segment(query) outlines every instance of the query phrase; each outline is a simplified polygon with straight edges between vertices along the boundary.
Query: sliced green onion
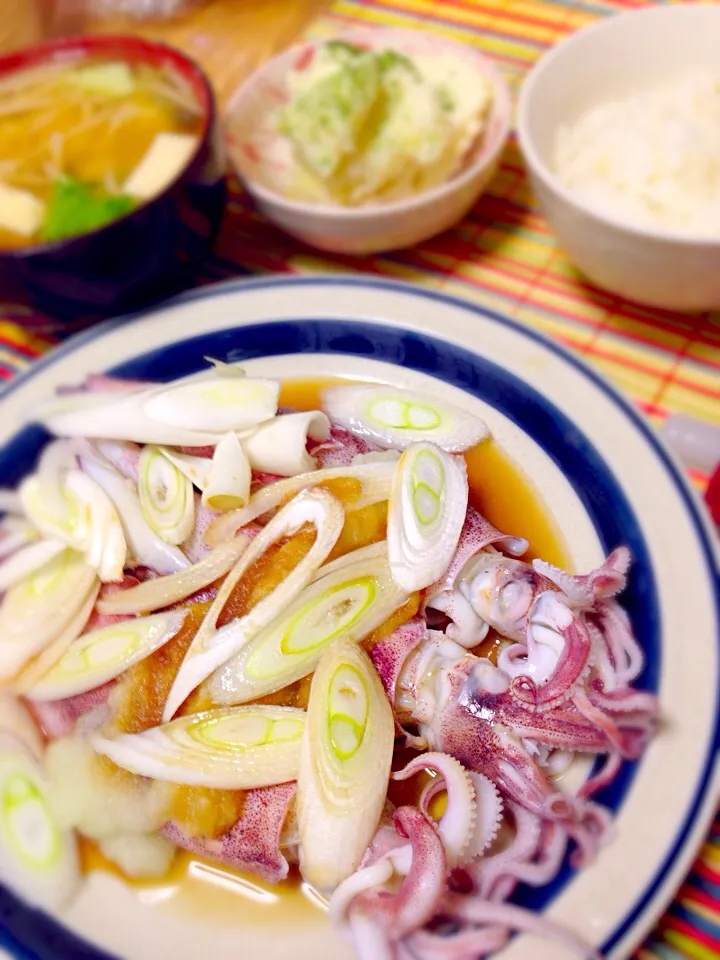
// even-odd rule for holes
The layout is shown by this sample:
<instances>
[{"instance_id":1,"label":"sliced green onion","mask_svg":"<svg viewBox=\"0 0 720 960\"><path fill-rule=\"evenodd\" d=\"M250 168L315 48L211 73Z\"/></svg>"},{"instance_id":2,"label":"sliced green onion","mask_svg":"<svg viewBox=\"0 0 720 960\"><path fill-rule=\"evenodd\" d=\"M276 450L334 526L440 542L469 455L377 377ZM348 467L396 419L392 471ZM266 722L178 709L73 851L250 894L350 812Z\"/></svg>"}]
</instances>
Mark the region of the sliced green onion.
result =
<instances>
[{"instance_id":1,"label":"sliced green onion","mask_svg":"<svg viewBox=\"0 0 720 960\"><path fill-rule=\"evenodd\" d=\"M169 720L193 690L278 616L288 604L298 596L330 553L339 537L344 523L344 512L338 501L326 490L304 490L281 510L255 538L223 583L206 617L191 644L175 679L165 705L163 720ZM313 525L317 532L314 543L292 571L265 597L244 615L219 628L217 622L227 602L238 583L251 567L273 544L297 532L307 524Z\"/></svg>"},{"instance_id":2,"label":"sliced green onion","mask_svg":"<svg viewBox=\"0 0 720 960\"><path fill-rule=\"evenodd\" d=\"M463 452L488 437L488 429L483 421L448 402L419 392L386 386L369 385L330 387L323 392L323 406L332 421L340 424L353 433L386 447L403 450L414 442L428 441L436 444L447 452Z\"/></svg>"},{"instance_id":3,"label":"sliced green onion","mask_svg":"<svg viewBox=\"0 0 720 960\"><path fill-rule=\"evenodd\" d=\"M184 476L188 478L195 487L202 491L205 489L212 464L212 460L207 457L201 457L177 452L166 447L160 447L162 453Z\"/></svg>"},{"instance_id":4,"label":"sliced green onion","mask_svg":"<svg viewBox=\"0 0 720 960\"><path fill-rule=\"evenodd\" d=\"M41 759L44 751L43 739L38 727L23 702L8 692L0 690L0 735L10 735L22 742L35 758Z\"/></svg>"},{"instance_id":5,"label":"sliced green onion","mask_svg":"<svg viewBox=\"0 0 720 960\"><path fill-rule=\"evenodd\" d=\"M67 548L65 543L59 540L51 539L44 539L24 547L13 554L0 565L0 593L39 570L55 557L64 552Z\"/></svg>"},{"instance_id":6,"label":"sliced green onion","mask_svg":"<svg viewBox=\"0 0 720 960\"><path fill-rule=\"evenodd\" d=\"M417 443L410 446L402 455L394 481L389 502L387 538L391 572L397 583L410 592L428 587L445 573L455 553L466 516L468 501L467 467L461 458L451 456L432 443Z\"/></svg>"},{"instance_id":7,"label":"sliced green onion","mask_svg":"<svg viewBox=\"0 0 720 960\"><path fill-rule=\"evenodd\" d=\"M0 608L0 680L12 678L23 666L52 643L65 629L84 605L88 596L96 587L97 582L95 570L85 563L82 557L74 551L66 549L35 573L11 587L7 592Z\"/></svg>"},{"instance_id":8,"label":"sliced green onion","mask_svg":"<svg viewBox=\"0 0 720 960\"><path fill-rule=\"evenodd\" d=\"M259 425L251 435L243 440L243 446L252 466L256 470L287 477L292 477L315 470L317 463L307 451L308 438L318 441L326 440L330 432L330 424L326 415L318 411L285 414L278 416L264 424Z\"/></svg>"},{"instance_id":9,"label":"sliced green onion","mask_svg":"<svg viewBox=\"0 0 720 960\"><path fill-rule=\"evenodd\" d=\"M82 458L83 470L102 487L116 508L121 521L129 551L137 562L147 566L161 574L169 574L189 567L190 563L183 553L174 545L166 543L149 525L144 517L138 496L122 475L108 463L97 456L87 455Z\"/></svg>"},{"instance_id":10,"label":"sliced green onion","mask_svg":"<svg viewBox=\"0 0 720 960\"><path fill-rule=\"evenodd\" d=\"M146 446L141 452L138 470L138 492L143 516L150 527L164 542L174 545L182 544L193 531L195 519L195 506L193 486L191 481L168 459L164 456L162 450L154 446Z\"/></svg>"},{"instance_id":11,"label":"sliced green onion","mask_svg":"<svg viewBox=\"0 0 720 960\"><path fill-rule=\"evenodd\" d=\"M395 730L393 713L375 669L365 652L349 639L339 639L326 649L313 676L298 776L297 811L300 834L300 867L304 880L322 889L333 889L356 870L377 828L386 799L392 760Z\"/></svg>"},{"instance_id":12,"label":"sliced green onion","mask_svg":"<svg viewBox=\"0 0 720 960\"><path fill-rule=\"evenodd\" d=\"M97 580L82 605L78 607L74 616L46 647L26 665L13 681L13 688L16 693L23 695L39 681L58 662L72 642L81 635L95 607L101 584Z\"/></svg>"},{"instance_id":13,"label":"sliced green onion","mask_svg":"<svg viewBox=\"0 0 720 960\"><path fill-rule=\"evenodd\" d=\"M345 562L328 574L317 579L272 623L248 643L210 679L210 692L214 702L226 704L247 702L280 689L313 672L326 648L337 638L344 636L353 641L361 640L381 624L404 603L408 595L392 578L387 557L376 549L371 552L361 550L362 558L354 562L352 553L341 559Z\"/></svg>"},{"instance_id":14,"label":"sliced green onion","mask_svg":"<svg viewBox=\"0 0 720 960\"><path fill-rule=\"evenodd\" d=\"M214 710L188 716L134 735L122 735L112 740L98 735L93 740L94 749L124 769L139 775L170 782L224 789L253 789L291 781L297 777L301 738L305 727L306 713L300 709L266 706L243 707Z\"/></svg>"},{"instance_id":15,"label":"sliced green onion","mask_svg":"<svg viewBox=\"0 0 720 960\"><path fill-rule=\"evenodd\" d=\"M183 384L173 384L153 392L142 404L144 413L152 420L166 425L222 434L256 425L275 416L280 386L277 381L235 376L216 376L216 377Z\"/></svg>"},{"instance_id":16,"label":"sliced green onion","mask_svg":"<svg viewBox=\"0 0 720 960\"><path fill-rule=\"evenodd\" d=\"M246 376L246 372L239 362L231 363L215 358L208 356L203 357L211 366L211 371L219 376L242 378Z\"/></svg>"},{"instance_id":17,"label":"sliced green onion","mask_svg":"<svg viewBox=\"0 0 720 960\"><path fill-rule=\"evenodd\" d=\"M241 377L235 375L219 376L212 371L206 370L170 384L157 385L129 394L76 395L82 399L62 397L42 405L34 412L35 418L56 436L128 441L175 446L215 446L226 432L249 430L276 415L279 384L274 381Z\"/></svg>"},{"instance_id":18,"label":"sliced green onion","mask_svg":"<svg viewBox=\"0 0 720 960\"><path fill-rule=\"evenodd\" d=\"M8 489L0 488L0 512L20 516L23 512L22 502L17 491Z\"/></svg>"},{"instance_id":19,"label":"sliced green onion","mask_svg":"<svg viewBox=\"0 0 720 960\"><path fill-rule=\"evenodd\" d=\"M248 547L250 540L244 536L240 536L215 548L196 564L177 573L142 582L134 587L113 593L98 602L98 611L102 614L133 614L146 613L170 606L208 586L228 573Z\"/></svg>"},{"instance_id":20,"label":"sliced green onion","mask_svg":"<svg viewBox=\"0 0 720 960\"><path fill-rule=\"evenodd\" d=\"M193 430L182 426L171 426L150 418L143 409L143 400L154 391L142 391L130 395L126 393L74 395L83 399L60 398L41 405L34 413L35 419L56 436L65 437L128 441L153 444L202 446L216 444L223 435L218 432Z\"/></svg>"},{"instance_id":21,"label":"sliced green onion","mask_svg":"<svg viewBox=\"0 0 720 960\"><path fill-rule=\"evenodd\" d=\"M203 490L202 503L214 510L223 511L235 510L244 507L250 498L251 468L246 452L234 433L227 433L216 447Z\"/></svg>"},{"instance_id":22,"label":"sliced green onion","mask_svg":"<svg viewBox=\"0 0 720 960\"><path fill-rule=\"evenodd\" d=\"M21 515L3 516L0 520L0 560L5 559L22 548L39 540L41 534ZM22 513L22 506L18 508ZM19 495L18 496L18 504L20 504Z\"/></svg>"},{"instance_id":23,"label":"sliced green onion","mask_svg":"<svg viewBox=\"0 0 720 960\"><path fill-rule=\"evenodd\" d=\"M65 906L77 891L81 878L75 839L72 833L60 829L52 813L48 802L46 781L41 767L19 740L4 734L0 739L0 880L34 906L55 909Z\"/></svg>"},{"instance_id":24,"label":"sliced green onion","mask_svg":"<svg viewBox=\"0 0 720 960\"><path fill-rule=\"evenodd\" d=\"M68 495L74 498L75 502L82 505L86 518L86 535L81 547L87 563L96 569L101 581L107 583L121 580L127 557L127 545L118 513L114 505L103 489L94 481L78 469L69 471L65 483L65 489Z\"/></svg>"},{"instance_id":25,"label":"sliced green onion","mask_svg":"<svg viewBox=\"0 0 720 960\"><path fill-rule=\"evenodd\" d=\"M76 499L64 486L55 488L50 484L42 481L38 474L33 474L25 479L20 486L19 491L25 513L32 524L48 538L60 540L67 545L82 551L88 538L88 528L89 518L84 504Z\"/></svg>"},{"instance_id":26,"label":"sliced green onion","mask_svg":"<svg viewBox=\"0 0 720 960\"><path fill-rule=\"evenodd\" d=\"M59 540L85 555L88 563L96 569L103 583L121 579L127 553L127 549L121 523L114 505L100 486L78 469L75 454L71 455L63 442L56 442L48 447L43 456L38 473L29 477L21 484L20 495L27 515L34 525L52 540Z\"/></svg>"},{"instance_id":27,"label":"sliced green onion","mask_svg":"<svg viewBox=\"0 0 720 960\"><path fill-rule=\"evenodd\" d=\"M218 518L209 526L206 535L206 542L212 546L233 538L242 527L275 509L303 489L321 486L346 479L357 481L361 486L359 498L350 505L353 511L388 499L397 462L374 462L317 470L274 482L263 487L252 495L246 507Z\"/></svg>"},{"instance_id":28,"label":"sliced green onion","mask_svg":"<svg viewBox=\"0 0 720 960\"><path fill-rule=\"evenodd\" d=\"M117 677L135 664L150 656L178 633L188 613L187 608L115 623L83 634L71 643L61 658L26 694L31 701L50 701L68 698L92 690Z\"/></svg>"}]
</instances>

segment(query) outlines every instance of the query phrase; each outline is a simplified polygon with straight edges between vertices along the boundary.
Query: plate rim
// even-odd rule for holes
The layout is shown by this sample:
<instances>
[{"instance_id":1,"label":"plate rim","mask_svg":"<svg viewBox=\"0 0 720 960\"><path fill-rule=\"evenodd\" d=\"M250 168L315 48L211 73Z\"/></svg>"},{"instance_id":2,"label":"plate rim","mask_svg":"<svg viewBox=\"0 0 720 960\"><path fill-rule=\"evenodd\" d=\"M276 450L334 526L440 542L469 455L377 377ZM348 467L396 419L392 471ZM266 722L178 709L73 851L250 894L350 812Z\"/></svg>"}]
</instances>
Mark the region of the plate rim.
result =
<instances>
[{"instance_id":1,"label":"plate rim","mask_svg":"<svg viewBox=\"0 0 720 960\"><path fill-rule=\"evenodd\" d=\"M408 282L381 277L338 273L330 275L286 275L231 279L186 291L149 309L109 319L73 335L13 379L0 392L0 410L4 398L84 346L121 326L152 319L153 315L190 303L269 287L318 286L357 287L395 292L417 298L433 300L491 320L535 342L575 369L610 399L646 440L675 488L694 531L704 567L709 575L709 592L714 603L715 618L720 624L720 556L713 529L698 492L693 488L682 466L634 403L611 382L563 344L511 317L476 302L444 291L419 287ZM720 777L720 681L718 674L715 685L715 735L709 738L702 774L698 776L694 796L661 864L631 908L621 919L603 947L610 950L629 937L634 944L638 943L677 894L676 887L666 892L662 889L663 877L670 871L689 870L715 813L712 786ZM373 322L370 317L344 317L356 322ZM465 343L463 347L473 353L480 353L475 346ZM382 321L394 325L393 317L385 316ZM254 321L260 325L271 321L267 318ZM442 340L441 330L435 335Z\"/></svg>"}]
</instances>

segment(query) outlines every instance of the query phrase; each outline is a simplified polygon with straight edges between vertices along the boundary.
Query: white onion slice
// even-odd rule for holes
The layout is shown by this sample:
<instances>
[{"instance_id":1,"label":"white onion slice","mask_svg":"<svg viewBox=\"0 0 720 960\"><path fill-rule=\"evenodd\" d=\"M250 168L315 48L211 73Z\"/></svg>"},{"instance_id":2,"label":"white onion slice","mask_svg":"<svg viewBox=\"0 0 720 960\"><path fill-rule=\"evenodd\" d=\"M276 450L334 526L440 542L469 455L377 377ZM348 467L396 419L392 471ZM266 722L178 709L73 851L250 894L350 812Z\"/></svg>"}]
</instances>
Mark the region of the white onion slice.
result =
<instances>
[{"instance_id":1,"label":"white onion slice","mask_svg":"<svg viewBox=\"0 0 720 960\"><path fill-rule=\"evenodd\" d=\"M139 583L137 586L114 592L97 603L99 614L118 615L148 613L174 604L208 586L227 574L247 548L250 540L243 535L215 548L200 561L192 566L177 573Z\"/></svg>"},{"instance_id":2,"label":"white onion slice","mask_svg":"<svg viewBox=\"0 0 720 960\"><path fill-rule=\"evenodd\" d=\"M234 537L238 530L281 505L301 490L321 486L330 482L347 478L358 481L361 486L360 499L347 506L347 510L357 510L388 499L392 481L396 468L396 462L378 462L322 469L271 483L254 493L246 507L220 517L211 524L206 534L206 543L216 545Z\"/></svg>"},{"instance_id":3,"label":"white onion slice","mask_svg":"<svg viewBox=\"0 0 720 960\"><path fill-rule=\"evenodd\" d=\"M144 412L151 420L170 426L222 434L256 425L276 415L280 384L276 381L245 377L230 377L218 376L212 379L171 385L159 390L154 390L150 396L141 400Z\"/></svg>"},{"instance_id":4,"label":"white onion slice","mask_svg":"<svg viewBox=\"0 0 720 960\"><path fill-rule=\"evenodd\" d=\"M192 482L166 457L159 447L148 445L141 451L138 474L138 495L143 516L152 530L166 543L177 546L189 537L194 527L195 517L195 502Z\"/></svg>"},{"instance_id":5,"label":"white onion slice","mask_svg":"<svg viewBox=\"0 0 720 960\"><path fill-rule=\"evenodd\" d=\"M66 544L60 540L46 539L26 546L14 553L0 565L0 592L3 592L26 577L38 571L54 558L66 550Z\"/></svg>"},{"instance_id":6,"label":"white onion slice","mask_svg":"<svg viewBox=\"0 0 720 960\"><path fill-rule=\"evenodd\" d=\"M38 571L11 587L7 592L0 608L0 680L11 678L31 659L51 643L75 616L96 584L95 571L74 551L66 549Z\"/></svg>"},{"instance_id":7,"label":"white onion slice","mask_svg":"<svg viewBox=\"0 0 720 960\"><path fill-rule=\"evenodd\" d=\"M315 470L317 465L315 460L307 451L307 438L319 441L326 440L330 433L330 424L326 415L318 410L313 412L290 413L279 416L261 425L247 438L243 440L243 445L252 467L256 470L289 477Z\"/></svg>"},{"instance_id":8,"label":"white onion slice","mask_svg":"<svg viewBox=\"0 0 720 960\"><path fill-rule=\"evenodd\" d=\"M353 641L360 641L381 624L406 601L408 595L393 581L387 559L381 555L357 551L364 556L356 562L349 559L339 569L314 581L278 618L247 644L211 678L209 689L213 702L220 704L244 703L273 692L313 672L328 645L342 635Z\"/></svg>"},{"instance_id":9,"label":"white onion slice","mask_svg":"<svg viewBox=\"0 0 720 960\"><path fill-rule=\"evenodd\" d=\"M340 504L331 494L323 490L304 490L281 510L253 540L236 565L226 578L211 608L191 644L176 676L164 709L163 718L166 722L173 716L188 696L215 670L225 663L284 610L287 604L293 601L308 583L334 547L344 525L344 513ZM316 528L316 538L308 552L278 586L244 615L217 629L217 622L236 585L256 561L276 542L299 531L307 523Z\"/></svg>"},{"instance_id":10,"label":"white onion slice","mask_svg":"<svg viewBox=\"0 0 720 960\"><path fill-rule=\"evenodd\" d=\"M305 727L306 713L296 708L256 706L214 710L188 716L134 735L122 735L114 739L97 736L92 741L97 752L108 757L117 765L138 775L169 782L223 789L253 789L296 780L301 738Z\"/></svg>"},{"instance_id":11,"label":"white onion slice","mask_svg":"<svg viewBox=\"0 0 720 960\"><path fill-rule=\"evenodd\" d=\"M25 694L32 701L50 701L64 699L99 687L117 677L135 664L148 657L175 636L183 625L188 613L187 608L140 618L129 619L85 633L71 643L59 661L34 685Z\"/></svg>"},{"instance_id":12,"label":"white onion slice","mask_svg":"<svg viewBox=\"0 0 720 960\"><path fill-rule=\"evenodd\" d=\"M488 437L488 428L482 420L443 400L419 392L380 385L330 387L323 391L323 406L332 421L341 425L354 434L386 447L402 450L414 442L428 441L436 444L447 452L463 452Z\"/></svg>"},{"instance_id":13,"label":"white onion slice","mask_svg":"<svg viewBox=\"0 0 720 960\"><path fill-rule=\"evenodd\" d=\"M212 460L207 457L201 457L177 452L161 446L162 454L202 492L205 488L212 464Z\"/></svg>"},{"instance_id":14,"label":"white onion slice","mask_svg":"<svg viewBox=\"0 0 720 960\"><path fill-rule=\"evenodd\" d=\"M308 707L306 727L301 747L296 807L300 833L300 867L304 880L321 889L333 889L356 870L377 828L386 798L391 769L395 731L394 716L378 676L367 654L351 640L337 639L324 653L313 677Z\"/></svg>"},{"instance_id":15,"label":"white onion slice","mask_svg":"<svg viewBox=\"0 0 720 960\"><path fill-rule=\"evenodd\" d=\"M20 741L7 734L0 737L0 880L32 905L54 910L64 907L78 890L81 878L76 842L72 832L60 829L49 807L46 780L41 766Z\"/></svg>"},{"instance_id":16,"label":"white onion slice","mask_svg":"<svg viewBox=\"0 0 720 960\"><path fill-rule=\"evenodd\" d=\"M187 568L190 564L182 552L174 546L166 543L149 527L143 515L138 497L128 482L112 467L93 456L82 456L82 469L103 488L118 511L129 550L136 561L162 574L168 574Z\"/></svg>"},{"instance_id":17,"label":"white onion slice","mask_svg":"<svg viewBox=\"0 0 720 960\"><path fill-rule=\"evenodd\" d=\"M441 577L448 567L455 553L466 516L468 503L468 483L466 466L462 458L451 456L432 443L413 444L402 454L394 480L389 503L387 539L391 572L397 583L410 592L428 587Z\"/></svg>"},{"instance_id":18,"label":"white onion slice","mask_svg":"<svg viewBox=\"0 0 720 960\"><path fill-rule=\"evenodd\" d=\"M202 502L211 509L222 511L234 510L244 507L250 498L251 474L251 467L246 451L234 433L227 433L215 449L203 490Z\"/></svg>"},{"instance_id":19,"label":"white onion slice","mask_svg":"<svg viewBox=\"0 0 720 960\"><path fill-rule=\"evenodd\" d=\"M51 643L42 650L27 664L13 681L12 686L16 693L23 695L41 679L58 661L63 655L67 649L83 632L94 609L100 588L100 582L96 581L82 605L78 607L77 611L61 632L55 636Z\"/></svg>"}]
</instances>

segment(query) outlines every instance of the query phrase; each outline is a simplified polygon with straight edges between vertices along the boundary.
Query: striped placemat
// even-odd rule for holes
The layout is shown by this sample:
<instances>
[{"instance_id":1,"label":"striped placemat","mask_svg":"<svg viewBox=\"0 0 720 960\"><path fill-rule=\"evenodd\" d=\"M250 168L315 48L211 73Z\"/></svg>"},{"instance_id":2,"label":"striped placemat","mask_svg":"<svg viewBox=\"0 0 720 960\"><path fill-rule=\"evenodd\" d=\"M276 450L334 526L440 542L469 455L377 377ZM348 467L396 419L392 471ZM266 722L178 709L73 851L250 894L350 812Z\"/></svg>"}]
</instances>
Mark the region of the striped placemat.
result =
<instances>
[{"instance_id":1,"label":"striped placemat","mask_svg":"<svg viewBox=\"0 0 720 960\"><path fill-rule=\"evenodd\" d=\"M454 229L409 251L360 259L319 255L282 234L259 217L236 184L232 184L227 216L213 257L203 268L196 282L207 283L243 272L365 272L398 278L468 297L542 331L571 347L633 398L657 425L673 412L681 412L720 423L720 315L689 316L632 305L585 283L566 259L534 205L515 141L511 141L498 176L465 221ZM644 0L589 1L585 0L337 0L329 14L313 25L311 36L328 36L345 25L370 24L414 27L432 30L477 46L496 60L515 90L540 53L565 35L601 16L645 5ZM636 960L718 959L720 955L720 824L717 820L695 868L649 942L636 954ZM57 340L61 333L52 321L0 303L0 379L9 379ZM706 479L696 475L693 479L701 487Z\"/></svg>"}]
</instances>

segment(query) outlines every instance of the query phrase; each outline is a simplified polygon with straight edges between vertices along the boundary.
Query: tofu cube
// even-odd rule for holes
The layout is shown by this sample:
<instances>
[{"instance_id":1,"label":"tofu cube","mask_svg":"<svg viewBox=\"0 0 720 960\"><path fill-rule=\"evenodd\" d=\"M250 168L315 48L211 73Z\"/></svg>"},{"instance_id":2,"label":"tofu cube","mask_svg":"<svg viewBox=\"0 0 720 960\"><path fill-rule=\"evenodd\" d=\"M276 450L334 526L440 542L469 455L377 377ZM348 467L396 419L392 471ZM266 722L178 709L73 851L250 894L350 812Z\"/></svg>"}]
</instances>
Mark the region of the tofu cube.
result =
<instances>
[{"instance_id":1,"label":"tofu cube","mask_svg":"<svg viewBox=\"0 0 720 960\"><path fill-rule=\"evenodd\" d=\"M140 200L148 200L162 192L180 173L189 161L198 144L198 138L189 134L161 133L156 136L143 158L128 179L123 188L124 193Z\"/></svg>"},{"instance_id":2,"label":"tofu cube","mask_svg":"<svg viewBox=\"0 0 720 960\"><path fill-rule=\"evenodd\" d=\"M0 228L27 238L32 237L39 229L44 221L45 213L45 205L30 192L14 188L0 183Z\"/></svg>"}]
</instances>

